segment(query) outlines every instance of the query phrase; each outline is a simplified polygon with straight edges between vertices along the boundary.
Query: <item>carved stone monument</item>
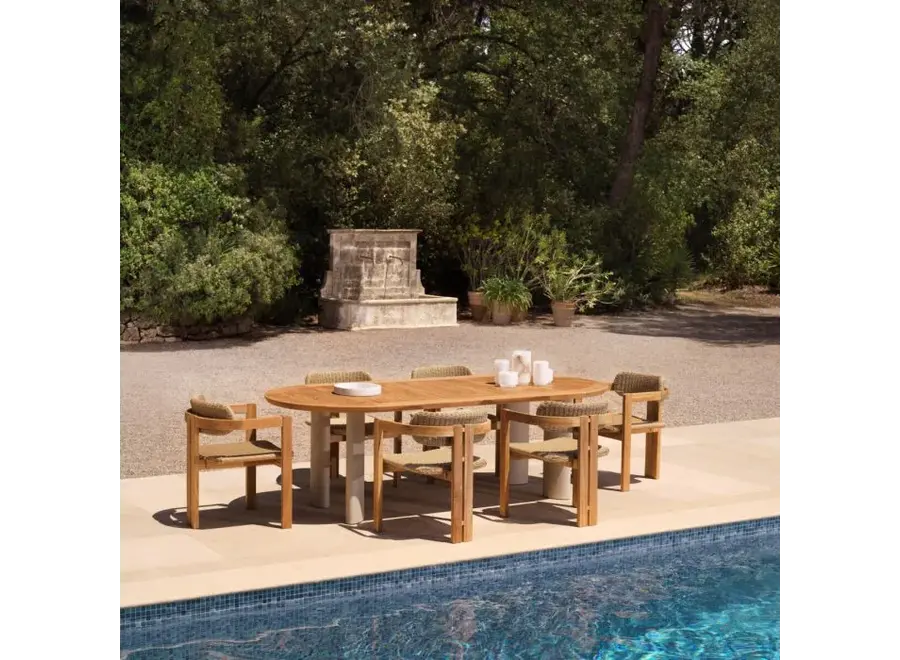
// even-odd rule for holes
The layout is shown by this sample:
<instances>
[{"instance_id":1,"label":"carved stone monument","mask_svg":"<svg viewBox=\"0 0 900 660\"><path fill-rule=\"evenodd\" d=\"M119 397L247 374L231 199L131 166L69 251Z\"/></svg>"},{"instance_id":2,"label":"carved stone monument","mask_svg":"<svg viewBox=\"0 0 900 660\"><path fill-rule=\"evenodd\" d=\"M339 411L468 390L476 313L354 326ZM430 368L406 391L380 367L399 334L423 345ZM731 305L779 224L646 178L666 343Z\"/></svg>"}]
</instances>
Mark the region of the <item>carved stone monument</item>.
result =
<instances>
[{"instance_id":1,"label":"carved stone monument","mask_svg":"<svg viewBox=\"0 0 900 660\"><path fill-rule=\"evenodd\" d=\"M348 329L456 326L457 299L425 294L419 271L416 267L418 230L370 230L336 229L330 231L330 253L329 266L320 295L320 325L327 328Z\"/></svg>"}]
</instances>

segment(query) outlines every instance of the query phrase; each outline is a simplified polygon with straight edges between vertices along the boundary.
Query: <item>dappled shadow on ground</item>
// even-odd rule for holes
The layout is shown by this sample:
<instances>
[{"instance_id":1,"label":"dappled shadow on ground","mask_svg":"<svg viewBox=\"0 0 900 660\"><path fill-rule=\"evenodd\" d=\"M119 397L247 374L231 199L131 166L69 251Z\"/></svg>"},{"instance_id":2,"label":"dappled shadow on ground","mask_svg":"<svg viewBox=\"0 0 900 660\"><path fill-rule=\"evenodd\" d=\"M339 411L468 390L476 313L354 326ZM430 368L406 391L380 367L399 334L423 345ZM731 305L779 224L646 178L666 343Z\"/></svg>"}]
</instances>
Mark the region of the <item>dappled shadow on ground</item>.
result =
<instances>
[{"instance_id":1,"label":"dappled shadow on ground","mask_svg":"<svg viewBox=\"0 0 900 660\"><path fill-rule=\"evenodd\" d=\"M750 311L724 311L709 307L689 306L671 310L603 317L604 330L616 334L655 337L677 337L717 345L740 345L747 346L780 344L780 316L776 313L761 311L757 313Z\"/></svg>"}]
</instances>

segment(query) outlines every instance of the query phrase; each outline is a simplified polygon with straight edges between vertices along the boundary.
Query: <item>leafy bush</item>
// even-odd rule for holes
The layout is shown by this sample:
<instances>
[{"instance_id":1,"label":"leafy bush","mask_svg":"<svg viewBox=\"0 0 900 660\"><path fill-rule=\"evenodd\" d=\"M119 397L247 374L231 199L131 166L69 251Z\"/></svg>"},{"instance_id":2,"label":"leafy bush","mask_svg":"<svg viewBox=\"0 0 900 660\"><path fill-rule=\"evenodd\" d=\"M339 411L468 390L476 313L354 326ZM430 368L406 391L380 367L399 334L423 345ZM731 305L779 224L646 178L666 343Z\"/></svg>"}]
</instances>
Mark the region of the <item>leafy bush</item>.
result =
<instances>
[{"instance_id":1,"label":"leafy bush","mask_svg":"<svg viewBox=\"0 0 900 660\"><path fill-rule=\"evenodd\" d=\"M538 273L535 266L547 250L564 250L566 244L565 233L552 228L549 216L545 214L517 213L508 210L501 218L494 219L486 228L474 218L457 233L457 243L461 266L470 281L471 290L475 290L489 278L496 277L519 281L527 287L538 286Z\"/></svg>"},{"instance_id":2,"label":"leafy bush","mask_svg":"<svg viewBox=\"0 0 900 660\"><path fill-rule=\"evenodd\" d=\"M579 311L595 307L599 303L605 301L613 291L615 285L610 280L610 273L603 271L601 261L594 257L582 257L572 256L560 261L556 261L544 264L538 272L538 277L544 292L552 302L574 302Z\"/></svg>"},{"instance_id":3,"label":"leafy bush","mask_svg":"<svg viewBox=\"0 0 900 660\"><path fill-rule=\"evenodd\" d=\"M737 287L752 284L769 284L774 274L777 278L777 270L773 271L773 266L777 264L779 239L779 191L770 191L756 198L739 200L728 218L713 229L714 244L708 259L713 275L728 287Z\"/></svg>"},{"instance_id":4,"label":"leafy bush","mask_svg":"<svg viewBox=\"0 0 900 660\"><path fill-rule=\"evenodd\" d=\"M241 179L233 168L211 166L186 173L176 172L158 164L127 163L122 171L120 185L120 282L121 308L161 323L184 325L213 322L239 317L275 301L296 281L297 261L282 223L263 202L253 203L241 193Z\"/></svg>"}]
</instances>

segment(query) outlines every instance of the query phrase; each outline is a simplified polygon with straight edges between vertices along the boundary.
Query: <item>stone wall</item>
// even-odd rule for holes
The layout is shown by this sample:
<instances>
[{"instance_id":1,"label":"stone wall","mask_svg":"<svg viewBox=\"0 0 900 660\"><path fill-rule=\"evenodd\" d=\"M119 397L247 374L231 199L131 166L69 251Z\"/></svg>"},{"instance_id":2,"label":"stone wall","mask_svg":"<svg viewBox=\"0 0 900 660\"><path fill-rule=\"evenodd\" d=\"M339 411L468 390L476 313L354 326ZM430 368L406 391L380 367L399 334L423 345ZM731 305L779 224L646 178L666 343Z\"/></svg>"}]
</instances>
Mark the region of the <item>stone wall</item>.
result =
<instances>
[{"instance_id":1,"label":"stone wall","mask_svg":"<svg viewBox=\"0 0 900 660\"><path fill-rule=\"evenodd\" d=\"M161 325L124 314L120 318L120 341L124 343L151 343L174 342L184 340L202 340L236 336L245 334L251 330L253 326L252 319L246 318L212 325L180 327Z\"/></svg>"}]
</instances>

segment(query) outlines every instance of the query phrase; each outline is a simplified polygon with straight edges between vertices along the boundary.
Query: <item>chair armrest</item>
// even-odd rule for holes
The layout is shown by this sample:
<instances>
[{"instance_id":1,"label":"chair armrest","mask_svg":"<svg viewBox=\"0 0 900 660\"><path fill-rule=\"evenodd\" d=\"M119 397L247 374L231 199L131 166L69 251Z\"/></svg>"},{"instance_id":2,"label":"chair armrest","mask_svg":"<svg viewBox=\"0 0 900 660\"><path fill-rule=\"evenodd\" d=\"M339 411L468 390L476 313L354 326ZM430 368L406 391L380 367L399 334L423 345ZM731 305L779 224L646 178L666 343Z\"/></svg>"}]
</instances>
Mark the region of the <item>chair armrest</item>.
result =
<instances>
[{"instance_id":1,"label":"chair armrest","mask_svg":"<svg viewBox=\"0 0 900 660\"><path fill-rule=\"evenodd\" d=\"M271 428L281 428L285 418L281 416L273 416L257 418L236 419L232 420L207 418L193 415L197 429L201 431L229 431L252 430Z\"/></svg>"},{"instance_id":2,"label":"chair armrest","mask_svg":"<svg viewBox=\"0 0 900 660\"><path fill-rule=\"evenodd\" d=\"M635 403L640 402L661 401L667 396L668 392L666 391L656 391L652 392L628 393L621 395L623 398L627 397L630 401Z\"/></svg>"}]
</instances>

